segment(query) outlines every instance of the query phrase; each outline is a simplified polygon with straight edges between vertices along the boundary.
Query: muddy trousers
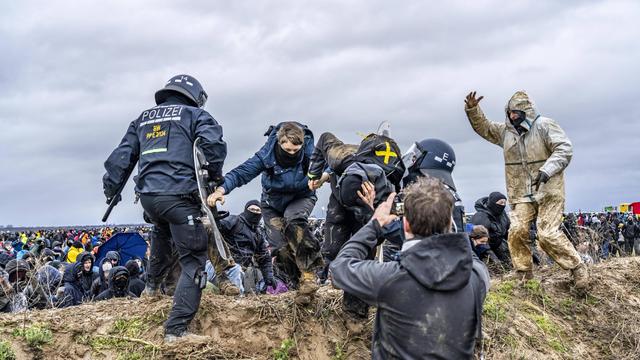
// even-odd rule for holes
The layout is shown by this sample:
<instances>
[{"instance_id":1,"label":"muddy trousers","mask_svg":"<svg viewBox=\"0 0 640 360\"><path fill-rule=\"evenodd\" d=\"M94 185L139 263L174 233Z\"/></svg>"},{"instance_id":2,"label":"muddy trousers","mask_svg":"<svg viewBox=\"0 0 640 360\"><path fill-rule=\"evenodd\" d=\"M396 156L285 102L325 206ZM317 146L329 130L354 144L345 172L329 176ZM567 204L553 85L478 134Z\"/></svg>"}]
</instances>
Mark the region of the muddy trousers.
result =
<instances>
[{"instance_id":1,"label":"muddy trousers","mask_svg":"<svg viewBox=\"0 0 640 360\"><path fill-rule=\"evenodd\" d=\"M320 176L327 166L335 171L335 172L340 173L350 164L349 158L353 158L359 147L358 145L344 143L334 135L328 132L321 135L314 149L314 151L311 157L309 172L315 176Z\"/></svg>"},{"instance_id":2,"label":"muddy trousers","mask_svg":"<svg viewBox=\"0 0 640 360\"><path fill-rule=\"evenodd\" d=\"M324 232L325 239L322 245L322 253L327 269L344 245L362 226L349 211L340 205L332 193L327 208L327 214ZM348 293L344 292L343 297L343 308L345 312L354 317L362 319L367 318L369 307L366 303L355 296ZM370 260L374 259L375 253L371 252L366 259Z\"/></svg>"},{"instance_id":3,"label":"muddy trousers","mask_svg":"<svg viewBox=\"0 0 640 360\"><path fill-rule=\"evenodd\" d=\"M282 261L288 276L293 284L297 284L302 272L313 272L322 265L322 259L320 253L320 244L314 237L308 224L308 219L315 205L316 199L315 196L296 199L290 202L282 212L268 205L264 200L261 204L262 212L269 244L275 249L278 254L279 261Z\"/></svg>"},{"instance_id":4,"label":"muddy trousers","mask_svg":"<svg viewBox=\"0 0 640 360\"><path fill-rule=\"evenodd\" d=\"M201 214L200 205L196 199L187 196L171 195L142 195L140 199L143 207L154 224L148 275L150 284L159 284L166 276L171 266L173 249L177 253L181 271L174 295L173 306L168 318L164 325L166 334L180 335L187 330L188 325L194 317L199 307L201 295L201 289L196 283L204 273L207 256L207 248L208 242L206 230L199 220Z\"/></svg>"},{"instance_id":5,"label":"muddy trousers","mask_svg":"<svg viewBox=\"0 0 640 360\"><path fill-rule=\"evenodd\" d=\"M576 268L581 262L581 258L572 244L560 229L564 207L564 199L544 199L538 203L521 203L514 206L510 214L511 222L508 239L509 248L514 268L521 271L531 271L533 266L530 235L529 231L532 222L536 220L538 240L540 246L558 265L567 270Z\"/></svg>"}]
</instances>

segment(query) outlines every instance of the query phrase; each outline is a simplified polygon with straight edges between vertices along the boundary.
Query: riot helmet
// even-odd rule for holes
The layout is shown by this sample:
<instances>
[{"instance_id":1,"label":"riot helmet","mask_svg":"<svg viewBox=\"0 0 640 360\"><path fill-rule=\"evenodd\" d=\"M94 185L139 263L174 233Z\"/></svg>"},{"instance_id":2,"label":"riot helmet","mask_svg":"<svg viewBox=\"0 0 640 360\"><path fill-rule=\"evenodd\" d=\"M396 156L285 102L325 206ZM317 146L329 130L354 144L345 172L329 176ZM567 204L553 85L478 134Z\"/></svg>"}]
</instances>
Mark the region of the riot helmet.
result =
<instances>
[{"instance_id":1,"label":"riot helmet","mask_svg":"<svg viewBox=\"0 0 640 360\"><path fill-rule=\"evenodd\" d=\"M193 105L200 108L204 107L208 97L199 81L192 76L182 74L184 75L177 75L168 80L168 81L164 87L155 93L155 100L158 105L164 102L172 93L176 92L187 97L191 101Z\"/></svg>"},{"instance_id":2,"label":"riot helmet","mask_svg":"<svg viewBox=\"0 0 640 360\"><path fill-rule=\"evenodd\" d=\"M438 139L424 139L424 140L414 143L403 156L403 161L408 173L403 182L405 186L414 181L416 177L422 175L431 176L439 179L449 187L455 190L455 183L452 177L452 172L456 164L456 156L452 147L447 143Z\"/></svg>"}]
</instances>

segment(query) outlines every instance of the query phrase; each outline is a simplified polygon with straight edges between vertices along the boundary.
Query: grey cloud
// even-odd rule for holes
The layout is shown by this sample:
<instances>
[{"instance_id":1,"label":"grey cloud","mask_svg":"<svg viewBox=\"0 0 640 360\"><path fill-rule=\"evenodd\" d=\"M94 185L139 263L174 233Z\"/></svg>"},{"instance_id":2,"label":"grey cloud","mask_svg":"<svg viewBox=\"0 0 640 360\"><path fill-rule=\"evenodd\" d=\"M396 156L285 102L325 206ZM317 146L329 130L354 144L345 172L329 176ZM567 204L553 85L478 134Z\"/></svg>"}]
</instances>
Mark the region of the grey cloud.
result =
<instances>
[{"instance_id":1,"label":"grey cloud","mask_svg":"<svg viewBox=\"0 0 640 360\"><path fill-rule=\"evenodd\" d=\"M153 102L153 94L172 74L186 72L199 78L211 96L207 108L223 125L230 152L224 169L229 170L253 154L264 141L263 132L270 124L293 119L308 124L317 135L330 130L349 142L359 142L358 132L370 132L384 119L392 122L392 133L404 150L419 138L438 137L453 144L459 161L454 175L468 211L478 197L505 188L501 150L479 138L470 128L463 112L463 95L474 88L486 96L483 106L490 119L504 121L504 104L515 90L525 89L534 97L541 112L557 120L573 140L576 154L567 172L567 209L592 209L633 199L638 193L637 147L633 145L640 128L635 98L640 50L635 44L639 33L635 25L640 6L634 1L583 2L527 1L505 3L496 1L431 3L427 2L388 3L383 1L277 2L199 2L184 4L168 1L114 3L61 1L45 3L11 2L0 15L0 49L3 53L0 76L0 165L5 175L0 182L0 224L48 224L97 223L105 207L101 189L102 163L123 135L129 122ZM141 221L141 208L133 204L130 184L123 203L112 213L115 222ZM230 195L228 208L237 212L248 199L259 197L259 179ZM319 215L329 193L324 188L315 211Z\"/></svg>"}]
</instances>

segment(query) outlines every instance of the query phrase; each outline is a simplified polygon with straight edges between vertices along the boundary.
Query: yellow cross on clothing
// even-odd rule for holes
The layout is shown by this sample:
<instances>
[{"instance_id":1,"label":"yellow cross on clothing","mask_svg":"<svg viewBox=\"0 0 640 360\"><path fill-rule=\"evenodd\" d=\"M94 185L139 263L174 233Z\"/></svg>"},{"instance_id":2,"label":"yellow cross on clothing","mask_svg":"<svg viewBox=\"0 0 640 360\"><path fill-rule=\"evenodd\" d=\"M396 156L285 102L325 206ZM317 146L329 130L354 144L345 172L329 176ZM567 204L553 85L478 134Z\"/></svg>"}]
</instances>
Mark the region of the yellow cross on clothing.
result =
<instances>
[{"instance_id":1,"label":"yellow cross on clothing","mask_svg":"<svg viewBox=\"0 0 640 360\"><path fill-rule=\"evenodd\" d=\"M384 151L376 151L375 154L377 156L384 156L384 164L388 164L390 159L390 157L396 157L397 159L398 155L395 152L391 151L390 143L385 141L386 145L386 150Z\"/></svg>"}]
</instances>

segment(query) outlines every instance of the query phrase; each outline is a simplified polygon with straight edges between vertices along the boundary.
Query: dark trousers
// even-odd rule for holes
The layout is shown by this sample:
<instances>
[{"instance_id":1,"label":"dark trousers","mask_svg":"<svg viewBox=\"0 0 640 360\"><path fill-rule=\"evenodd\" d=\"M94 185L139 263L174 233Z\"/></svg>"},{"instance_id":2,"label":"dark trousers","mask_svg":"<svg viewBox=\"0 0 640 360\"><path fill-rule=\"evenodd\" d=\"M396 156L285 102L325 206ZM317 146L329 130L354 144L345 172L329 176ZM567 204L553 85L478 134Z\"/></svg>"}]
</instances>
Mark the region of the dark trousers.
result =
<instances>
[{"instance_id":1,"label":"dark trousers","mask_svg":"<svg viewBox=\"0 0 640 360\"><path fill-rule=\"evenodd\" d=\"M144 195L140 198L143 208L154 224L151 240L151 250L148 275L148 283L158 286L167 275L171 266L173 248L176 251L181 270L174 297L172 310L165 324L165 333L179 335L185 331L198 310L201 296L201 290L195 280L204 270L207 257L207 246L208 242L206 230L200 221L201 211L199 201L189 196L163 195Z\"/></svg>"},{"instance_id":2,"label":"dark trousers","mask_svg":"<svg viewBox=\"0 0 640 360\"><path fill-rule=\"evenodd\" d=\"M322 245L322 254L327 267L337 256L339 252L344 245L362 226L348 210L341 206L332 193L329 201L324 231L325 233L325 239ZM368 313L369 306L364 302L355 296L344 291L343 300L343 309L352 316L359 318L366 318ZM376 254L372 252L366 259L373 260Z\"/></svg>"},{"instance_id":3,"label":"dark trousers","mask_svg":"<svg viewBox=\"0 0 640 360\"><path fill-rule=\"evenodd\" d=\"M316 200L315 196L296 199L289 203L283 212L271 207L263 201L261 205L268 241L277 254L292 283L296 284L301 272L310 272L322 265L322 259L320 253L320 245L311 232L308 222L308 218L314 208Z\"/></svg>"}]
</instances>

